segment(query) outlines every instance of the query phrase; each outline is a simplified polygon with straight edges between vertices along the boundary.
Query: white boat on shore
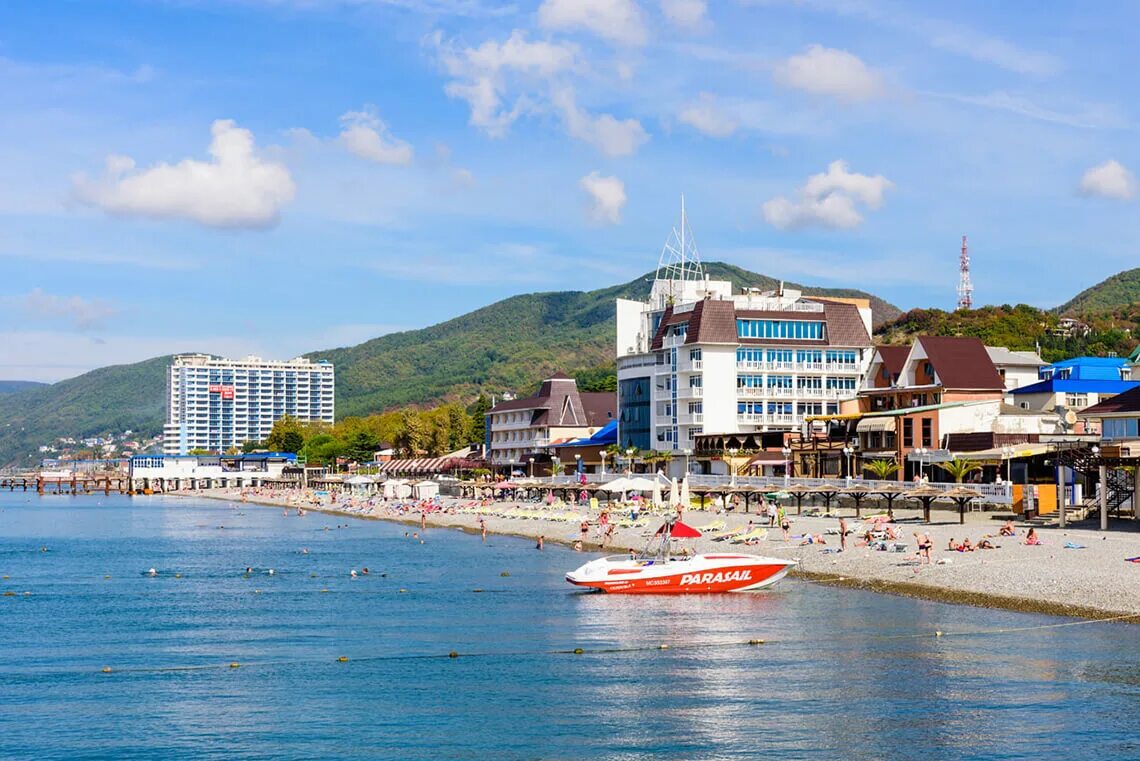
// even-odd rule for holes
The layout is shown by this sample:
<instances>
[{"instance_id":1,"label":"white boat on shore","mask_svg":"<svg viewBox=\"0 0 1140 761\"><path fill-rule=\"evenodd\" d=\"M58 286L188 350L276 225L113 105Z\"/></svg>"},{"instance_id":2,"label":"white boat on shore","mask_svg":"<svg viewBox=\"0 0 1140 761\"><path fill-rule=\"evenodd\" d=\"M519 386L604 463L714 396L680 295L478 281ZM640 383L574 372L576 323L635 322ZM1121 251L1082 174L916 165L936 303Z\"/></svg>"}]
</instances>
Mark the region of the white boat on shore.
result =
<instances>
[{"instance_id":1,"label":"white boat on shore","mask_svg":"<svg viewBox=\"0 0 1140 761\"><path fill-rule=\"evenodd\" d=\"M661 540L655 552L634 556L628 555L610 556L593 560L566 574L568 583L609 593L630 594L685 594L754 591L773 585L783 578L795 565L794 561L740 553L717 553L692 555L672 552L673 539L700 537L699 531L678 521L665 523L657 533Z\"/></svg>"}]
</instances>

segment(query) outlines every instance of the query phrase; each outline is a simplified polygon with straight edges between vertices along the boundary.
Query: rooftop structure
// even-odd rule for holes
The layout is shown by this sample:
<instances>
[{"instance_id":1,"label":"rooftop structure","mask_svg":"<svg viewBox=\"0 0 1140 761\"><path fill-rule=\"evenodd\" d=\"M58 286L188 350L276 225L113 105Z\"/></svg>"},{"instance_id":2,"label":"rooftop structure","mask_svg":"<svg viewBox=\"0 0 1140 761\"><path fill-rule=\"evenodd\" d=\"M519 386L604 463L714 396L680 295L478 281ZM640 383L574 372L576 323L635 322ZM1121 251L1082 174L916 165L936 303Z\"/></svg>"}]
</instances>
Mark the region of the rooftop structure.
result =
<instances>
[{"instance_id":1,"label":"rooftop structure","mask_svg":"<svg viewBox=\"0 0 1140 761\"><path fill-rule=\"evenodd\" d=\"M957 290L958 296L957 309L972 309L972 302L973 288L970 276L970 262L967 243L967 236L963 235L960 254L959 271L959 281Z\"/></svg>"}]
</instances>

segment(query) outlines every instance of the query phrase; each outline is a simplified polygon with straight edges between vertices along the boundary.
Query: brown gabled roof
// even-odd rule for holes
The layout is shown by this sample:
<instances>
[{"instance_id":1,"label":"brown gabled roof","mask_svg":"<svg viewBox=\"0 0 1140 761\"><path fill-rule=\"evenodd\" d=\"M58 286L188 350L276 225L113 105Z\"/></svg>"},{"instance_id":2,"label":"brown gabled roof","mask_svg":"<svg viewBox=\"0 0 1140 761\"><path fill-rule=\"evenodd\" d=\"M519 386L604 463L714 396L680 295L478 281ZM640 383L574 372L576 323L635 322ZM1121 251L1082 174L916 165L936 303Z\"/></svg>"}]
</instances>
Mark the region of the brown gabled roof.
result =
<instances>
[{"instance_id":1,"label":"brown gabled roof","mask_svg":"<svg viewBox=\"0 0 1140 761\"><path fill-rule=\"evenodd\" d=\"M582 392L580 396L582 405L584 409L590 426L602 426L608 423L616 417L617 407L616 392Z\"/></svg>"},{"instance_id":2,"label":"brown gabled roof","mask_svg":"<svg viewBox=\"0 0 1140 761\"><path fill-rule=\"evenodd\" d=\"M487 412L492 413L521 410L534 409L543 406L544 400L534 396L530 397L520 398L499 403Z\"/></svg>"},{"instance_id":3,"label":"brown gabled roof","mask_svg":"<svg viewBox=\"0 0 1140 761\"><path fill-rule=\"evenodd\" d=\"M827 325L827 344L833 346L854 347L867 346L872 343L866 327L859 313L859 308L852 304L828 302L824 302L824 313Z\"/></svg>"},{"instance_id":4,"label":"brown gabled roof","mask_svg":"<svg viewBox=\"0 0 1140 761\"><path fill-rule=\"evenodd\" d=\"M724 300L703 300L695 304L690 317L686 343L712 343L733 344L737 343L736 315L733 302Z\"/></svg>"},{"instance_id":5,"label":"brown gabled roof","mask_svg":"<svg viewBox=\"0 0 1140 761\"><path fill-rule=\"evenodd\" d=\"M982 341L972 337L938 336L922 336L917 339L924 349L930 362L933 366L938 379L944 388L959 389L985 389L1004 390L1004 382L994 365Z\"/></svg>"},{"instance_id":6,"label":"brown gabled roof","mask_svg":"<svg viewBox=\"0 0 1140 761\"><path fill-rule=\"evenodd\" d=\"M1084 409L1078 415L1083 418L1094 418L1104 415L1133 414L1140 414L1140 386L1116 395L1102 402Z\"/></svg>"},{"instance_id":7,"label":"brown gabled roof","mask_svg":"<svg viewBox=\"0 0 1140 761\"><path fill-rule=\"evenodd\" d=\"M891 373L892 377L897 377L901 374L912 347L906 346L882 345L875 347L884 367Z\"/></svg>"}]
</instances>

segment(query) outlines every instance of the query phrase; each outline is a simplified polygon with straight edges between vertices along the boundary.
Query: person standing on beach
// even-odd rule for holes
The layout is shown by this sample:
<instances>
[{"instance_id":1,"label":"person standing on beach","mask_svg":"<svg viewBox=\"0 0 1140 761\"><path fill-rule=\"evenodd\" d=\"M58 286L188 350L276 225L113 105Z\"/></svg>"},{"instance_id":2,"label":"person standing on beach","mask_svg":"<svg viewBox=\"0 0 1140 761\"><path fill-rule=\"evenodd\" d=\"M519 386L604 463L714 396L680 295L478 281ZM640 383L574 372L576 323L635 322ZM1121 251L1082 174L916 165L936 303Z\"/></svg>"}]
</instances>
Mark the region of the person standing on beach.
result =
<instances>
[{"instance_id":1,"label":"person standing on beach","mask_svg":"<svg viewBox=\"0 0 1140 761\"><path fill-rule=\"evenodd\" d=\"M844 517L840 517L839 520L840 544L840 551L845 551L846 547L847 523Z\"/></svg>"},{"instance_id":2,"label":"person standing on beach","mask_svg":"<svg viewBox=\"0 0 1140 761\"><path fill-rule=\"evenodd\" d=\"M421 510L421 531L426 533L426 510Z\"/></svg>"},{"instance_id":3,"label":"person standing on beach","mask_svg":"<svg viewBox=\"0 0 1140 761\"><path fill-rule=\"evenodd\" d=\"M927 533L914 533L917 545L920 564L932 564L933 562L931 557L932 541Z\"/></svg>"},{"instance_id":4,"label":"person standing on beach","mask_svg":"<svg viewBox=\"0 0 1140 761\"><path fill-rule=\"evenodd\" d=\"M590 524L588 520L583 520L580 524L580 541L584 543L588 538Z\"/></svg>"},{"instance_id":5,"label":"person standing on beach","mask_svg":"<svg viewBox=\"0 0 1140 761\"><path fill-rule=\"evenodd\" d=\"M481 515L479 518L479 526L480 526L482 542L486 544L487 534L487 528L485 520Z\"/></svg>"},{"instance_id":6,"label":"person standing on beach","mask_svg":"<svg viewBox=\"0 0 1140 761\"><path fill-rule=\"evenodd\" d=\"M544 535L539 535L537 539L536 550L544 550Z\"/></svg>"}]
</instances>

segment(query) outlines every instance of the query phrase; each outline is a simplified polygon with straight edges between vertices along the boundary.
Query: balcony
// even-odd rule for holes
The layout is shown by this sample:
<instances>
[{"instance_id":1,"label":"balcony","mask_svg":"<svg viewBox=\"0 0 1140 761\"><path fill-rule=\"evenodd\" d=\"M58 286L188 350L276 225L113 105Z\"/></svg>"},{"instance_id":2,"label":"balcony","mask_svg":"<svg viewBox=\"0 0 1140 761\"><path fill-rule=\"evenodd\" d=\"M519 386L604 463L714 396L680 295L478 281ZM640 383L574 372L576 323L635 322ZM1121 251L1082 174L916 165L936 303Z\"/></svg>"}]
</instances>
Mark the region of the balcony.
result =
<instances>
[{"instance_id":1,"label":"balcony","mask_svg":"<svg viewBox=\"0 0 1140 761\"><path fill-rule=\"evenodd\" d=\"M703 387L685 387L677 389L677 398L703 398Z\"/></svg>"}]
</instances>

